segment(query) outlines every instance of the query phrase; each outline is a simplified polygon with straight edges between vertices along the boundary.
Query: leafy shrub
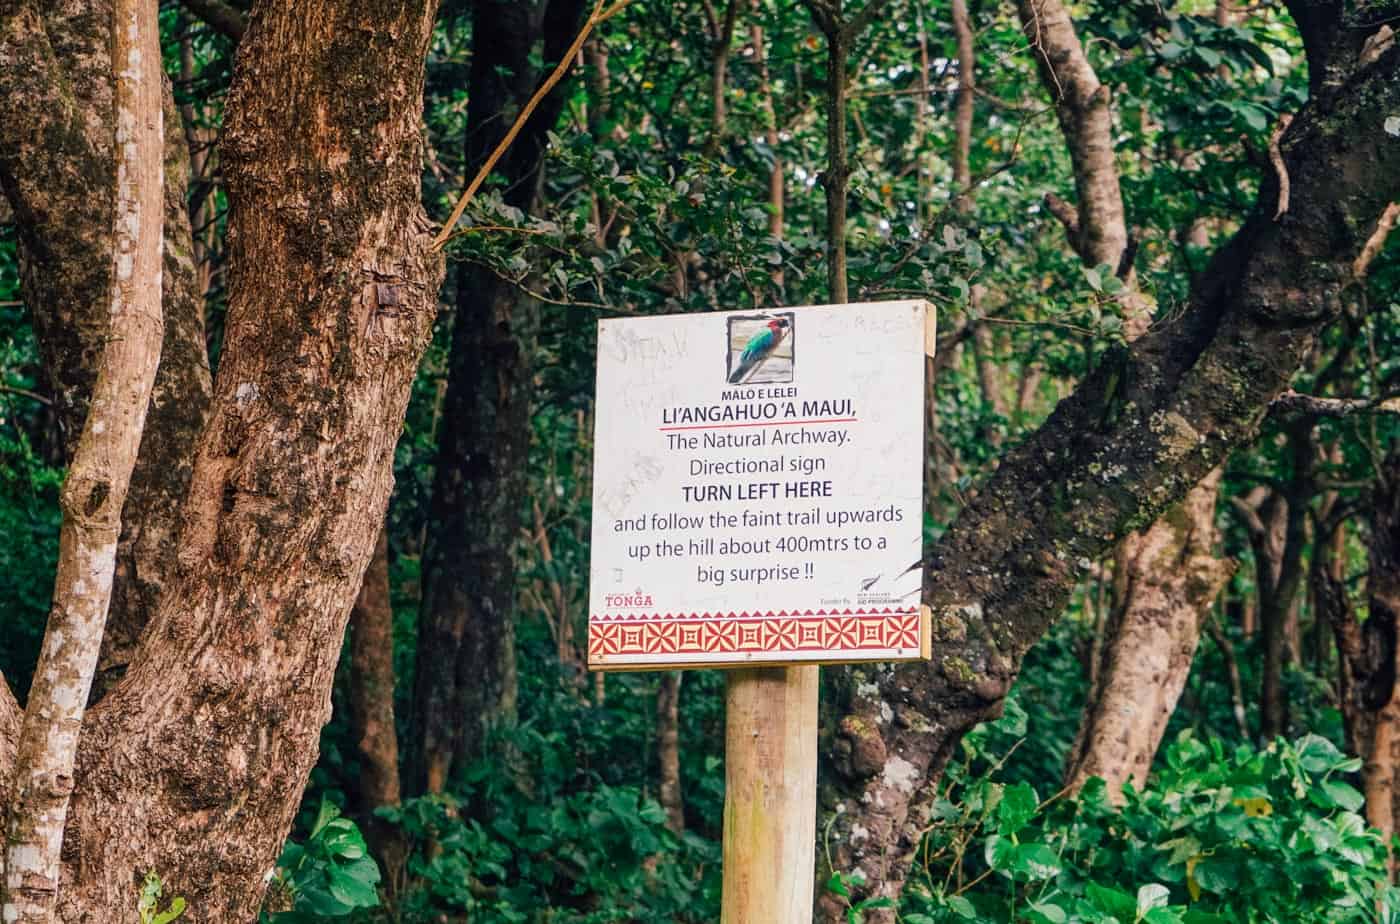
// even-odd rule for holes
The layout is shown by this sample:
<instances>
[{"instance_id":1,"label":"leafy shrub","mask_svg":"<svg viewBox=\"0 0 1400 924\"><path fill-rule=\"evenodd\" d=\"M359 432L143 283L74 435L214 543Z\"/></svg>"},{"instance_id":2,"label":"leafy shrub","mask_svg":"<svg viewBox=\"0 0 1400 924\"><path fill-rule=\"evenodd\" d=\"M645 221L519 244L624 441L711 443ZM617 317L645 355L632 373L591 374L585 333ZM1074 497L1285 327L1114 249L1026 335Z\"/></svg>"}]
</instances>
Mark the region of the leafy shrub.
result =
<instances>
[{"instance_id":1,"label":"leafy shrub","mask_svg":"<svg viewBox=\"0 0 1400 924\"><path fill-rule=\"evenodd\" d=\"M411 848L407 871L409 884L398 909L403 921L437 920L444 912L485 924L533 921L567 921L579 924L634 920L707 921L715 917L702 909L717 907L718 850L715 843L692 833L677 836L665 827L666 816L659 804L635 786L607 784L590 775L571 789L551 785L548 771L527 781L510 778L498 765L481 764L459 785L457 794L427 795L379 813L399 829ZM560 738L526 729L510 738L524 766L534 768L572 766ZM464 804L488 808L465 814Z\"/></svg>"},{"instance_id":2,"label":"leafy shrub","mask_svg":"<svg viewBox=\"0 0 1400 924\"><path fill-rule=\"evenodd\" d=\"M323 796L317 817L306 840L300 844L290 841L283 848L266 905L291 908L269 916L272 924L292 924L342 917L380 904L377 886L380 880L379 867L369 853L363 836L354 822L341 816L339 807Z\"/></svg>"},{"instance_id":3,"label":"leafy shrub","mask_svg":"<svg viewBox=\"0 0 1400 924\"><path fill-rule=\"evenodd\" d=\"M1121 809L1111 805L1103 780L1091 780L1075 798L1059 792L1044 799L1029 783L997 783L990 773L968 774L986 733L978 732L968 750L968 761L949 770L950 789L936 802L931 826L904 898L902 920L908 924L938 924L968 920L1103 924L1207 924L1211 922L1400 922L1400 893L1386 885L1384 844L1357 813L1363 798L1345 779L1361 766L1325 739L1311 734L1292 744L1281 740L1264 749L1202 741L1185 732L1167 749L1163 765L1143 792L1126 785Z\"/></svg>"}]
</instances>

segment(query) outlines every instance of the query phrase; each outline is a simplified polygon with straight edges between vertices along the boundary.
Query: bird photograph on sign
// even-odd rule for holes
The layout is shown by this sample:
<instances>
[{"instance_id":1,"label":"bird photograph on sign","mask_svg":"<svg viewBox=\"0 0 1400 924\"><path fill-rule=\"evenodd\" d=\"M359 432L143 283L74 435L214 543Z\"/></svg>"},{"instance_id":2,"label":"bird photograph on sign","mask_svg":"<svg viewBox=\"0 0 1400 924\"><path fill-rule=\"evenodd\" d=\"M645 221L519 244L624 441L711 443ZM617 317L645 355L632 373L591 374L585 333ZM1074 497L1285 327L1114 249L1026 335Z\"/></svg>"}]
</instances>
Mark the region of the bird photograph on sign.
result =
<instances>
[{"instance_id":1,"label":"bird photograph on sign","mask_svg":"<svg viewBox=\"0 0 1400 924\"><path fill-rule=\"evenodd\" d=\"M754 316L738 315L729 318L728 348L726 353L728 373L726 379L729 384L759 384L788 382L792 380L795 360L795 332L792 312L778 315L764 314Z\"/></svg>"}]
</instances>

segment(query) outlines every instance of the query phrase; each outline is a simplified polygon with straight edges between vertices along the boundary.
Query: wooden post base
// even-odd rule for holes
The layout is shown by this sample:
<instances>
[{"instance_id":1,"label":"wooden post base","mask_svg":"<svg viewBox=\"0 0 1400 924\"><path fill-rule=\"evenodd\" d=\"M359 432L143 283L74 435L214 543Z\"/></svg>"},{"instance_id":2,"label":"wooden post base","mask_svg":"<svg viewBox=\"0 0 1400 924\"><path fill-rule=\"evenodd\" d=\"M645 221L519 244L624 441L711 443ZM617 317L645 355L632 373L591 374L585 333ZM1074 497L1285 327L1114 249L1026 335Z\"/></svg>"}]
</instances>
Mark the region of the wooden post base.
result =
<instances>
[{"instance_id":1,"label":"wooden post base","mask_svg":"<svg viewBox=\"0 0 1400 924\"><path fill-rule=\"evenodd\" d=\"M728 673L726 700L726 791L724 812L722 924L806 924L812 917L815 868L818 667L817 666L734 670Z\"/></svg>"}]
</instances>

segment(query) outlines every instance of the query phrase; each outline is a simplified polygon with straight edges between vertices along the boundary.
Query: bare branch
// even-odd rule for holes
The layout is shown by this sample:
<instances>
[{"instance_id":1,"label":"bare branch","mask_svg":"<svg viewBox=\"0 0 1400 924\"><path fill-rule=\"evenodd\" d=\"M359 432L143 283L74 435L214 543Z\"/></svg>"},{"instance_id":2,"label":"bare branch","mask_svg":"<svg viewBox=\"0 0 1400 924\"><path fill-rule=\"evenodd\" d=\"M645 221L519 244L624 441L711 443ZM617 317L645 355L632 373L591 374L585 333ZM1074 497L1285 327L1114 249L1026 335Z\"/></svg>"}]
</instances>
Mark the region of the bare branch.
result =
<instances>
[{"instance_id":1,"label":"bare branch","mask_svg":"<svg viewBox=\"0 0 1400 924\"><path fill-rule=\"evenodd\" d=\"M0 383L0 392L14 394L22 396L47 406L52 406L54 402L52 399L32 390L26 388Z\"/></svg>"},{"instance_id":2,"label":"bare branch","mask_svg":"<svg viewBox=\"0 0 1400 924\"><path fill-rule=\"evenodd\" d=\"M1291 114L1282 114L1270 137L1269 144L1269 161L1277 176L1278 186L1277 204L1273 219L1278 222L1289 209L1290 187L1289 175L1280 146L1281 139L1293 120Z\"/></svg>"},{"instance_id":3,"label":"bare branch","mask_svg":"<svg viewBox=\"0 0 1400 924\"><path fill-rule=\"evenodd\" d=\"M442 248L468 205L500 159L510 147L532 114L575 63L586 40L595 27L621 12L632 0L616 0L606 7L603 0L596 0L593 10L581 29L552 72L540 85L519 113L509 130L479 169L476 175L456 203L449 218L433 242L432 249L436 251Z\"/></svg>"},{"instance_id":4,"label":"bare branch","mask_svg":"<svg viewBox=\"0 0 1400 924\"><path fill-rule=\"evenodd\" d=\"M1400 214L1400 204L1391 203L1384 211L1371 235L1353 263L1352 271L1355 278L1362 279L1367 276L1371 264L1382 249Z\"/></svg>"},{"instance_id":5,"label":"bare branch","mask_svg":"<svg viewBox=\"0 0 1400 924\"><path fill-rule=\"evenodd\" d=\"M1047 192L1044 197L1043 202L1048 211L1062 223L1069 237L1072 246L1077 252L1079 248L1078 240L1080 229L1078 212L1074 207L1053 192Z\"/></svg>"},{"instance_id":6,"label":"bare branch","mask_svg":"<svg viewBox=\"0 0 1400 924\"><path fill-rule=\"evenodd\" d=\"M1390 413L1400 413L1400 395L1389 395L1372 398L1339 398L1312 396L1289 390L1278 396L1270 405L1270 414L1337 418L1370 411Z\"/></svg>"}]
</instances>

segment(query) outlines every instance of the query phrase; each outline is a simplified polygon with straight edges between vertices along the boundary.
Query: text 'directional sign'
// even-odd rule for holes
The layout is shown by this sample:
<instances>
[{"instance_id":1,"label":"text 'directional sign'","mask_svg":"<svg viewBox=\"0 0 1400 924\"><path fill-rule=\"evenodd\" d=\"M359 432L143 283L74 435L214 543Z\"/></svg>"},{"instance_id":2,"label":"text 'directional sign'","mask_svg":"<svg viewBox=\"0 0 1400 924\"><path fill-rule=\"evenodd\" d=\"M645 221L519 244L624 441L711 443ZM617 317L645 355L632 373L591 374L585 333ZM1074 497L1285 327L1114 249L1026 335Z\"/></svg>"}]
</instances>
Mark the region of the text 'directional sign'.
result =
<instances>
[{"instance_id":1,"label":"text 'directional sign'","mask_svg":"<svg viewBox=\"0 0 1400 924\"><path fill-rule=\"evenodd\" d=\"M920 606L925 356L933 341L933 313L922 300L603 320L599 326L588 663L594 670L899 660L927 657L927 630Z\"/></svg>"}]
</instances>

